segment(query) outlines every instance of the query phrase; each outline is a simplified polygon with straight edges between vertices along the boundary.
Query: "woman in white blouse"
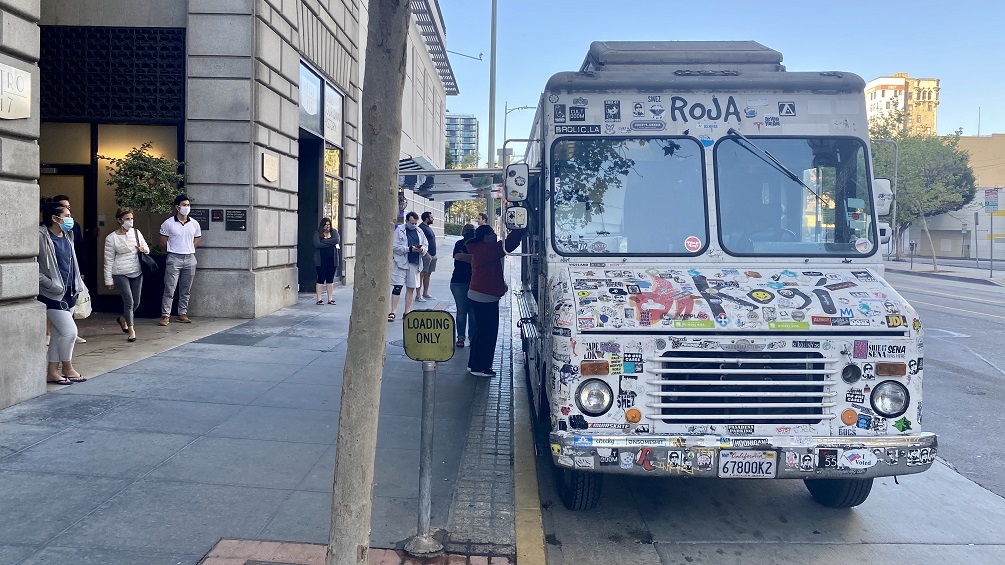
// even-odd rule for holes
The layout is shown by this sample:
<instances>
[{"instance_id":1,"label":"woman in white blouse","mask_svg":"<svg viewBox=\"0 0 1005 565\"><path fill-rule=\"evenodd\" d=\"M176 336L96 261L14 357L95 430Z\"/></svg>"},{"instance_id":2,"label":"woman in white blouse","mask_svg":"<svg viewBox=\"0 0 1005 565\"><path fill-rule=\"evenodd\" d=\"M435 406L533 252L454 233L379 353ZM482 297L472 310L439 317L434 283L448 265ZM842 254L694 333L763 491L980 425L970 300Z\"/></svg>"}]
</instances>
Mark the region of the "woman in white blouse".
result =
<instances>
[{"instance_id":1,"label":"woman in white blouse","mask_svg":"<svg viewBox=\"0 0 1005 565\"><path fill-rule=\"evenodd\" d=\"M123 314L117 320L123 332L128 334L127 342L137 341L134 326L134 313L139 305L143 276L137 252L149 253L149 249L145 240L139 230L133 228L133 211L129 208L119 208L115 216L120 227L106 237L104 253L104 273L105 283L110 290L118 290L123 300Z\"/></svg>"}]
</instances>

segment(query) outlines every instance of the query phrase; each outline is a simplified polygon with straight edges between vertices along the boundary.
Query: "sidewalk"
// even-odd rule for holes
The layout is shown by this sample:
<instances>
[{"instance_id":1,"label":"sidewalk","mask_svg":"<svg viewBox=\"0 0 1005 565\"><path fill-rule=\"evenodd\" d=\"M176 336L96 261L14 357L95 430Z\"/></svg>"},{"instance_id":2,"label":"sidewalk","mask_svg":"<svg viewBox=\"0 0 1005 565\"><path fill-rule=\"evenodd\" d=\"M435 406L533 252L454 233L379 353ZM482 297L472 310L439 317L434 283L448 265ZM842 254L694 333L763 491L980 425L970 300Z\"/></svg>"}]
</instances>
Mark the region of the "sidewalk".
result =
<instances>
[{"instance_id":1,"label":"sidewalk","mask_svg":"<svg viewBox=\"0 0 1005 565\"><path fill-rule=\"evenodd\" d=\"M336 289L337 306L314 305L314 294L301 294L297 305L251 321L195 319L195 323L158 327L155 320L138 321L138 342L129 344L110 315L96 315L80 325L87 342L76 349L75 367L91 380L69 386L52 386L49 393L0 412L0 564L80 563L121 564L197 564L223 539L327 544L339 407L352 288ZM451 361L438 364L431 524L448 532L446 551L464 555L458 563L511 563L515 552L512 435L511 332L500 331L496 379L479 379L466 374L467 349L458 349ZM388 327L378 432L371 547L398 550L416 530L418 487L418 441L421 406L421 365L403 355L400 305L398 321ZM437 300L412 307L454 310L448 286L451 261L442 261L429 290ZM400 553L373 551L370 556L391 563ZM509 328L509 301L503 301L501 325ZM317 547L302 554L317 555ZM217 562L244 563L248 559Z\"/></svg>"},{"instance_id":2,"label":"sidewalk","mask_svg":"<svg viewBox=\"0 0 1005 565\"><path fill-rule=\"evenodd\" d=\"M993 278L987 260L981 261L982 269L972 265L973 260L966 260L943 258L938 258L938 272L933 272L931 258L913 257L913 263L911 257L904 257L899 261L891 258L884 261L885 269L890 272L965 282L1001 286L1005 286L1005 261L995 261L995 269Z\"/></svg>"}]
</instances>

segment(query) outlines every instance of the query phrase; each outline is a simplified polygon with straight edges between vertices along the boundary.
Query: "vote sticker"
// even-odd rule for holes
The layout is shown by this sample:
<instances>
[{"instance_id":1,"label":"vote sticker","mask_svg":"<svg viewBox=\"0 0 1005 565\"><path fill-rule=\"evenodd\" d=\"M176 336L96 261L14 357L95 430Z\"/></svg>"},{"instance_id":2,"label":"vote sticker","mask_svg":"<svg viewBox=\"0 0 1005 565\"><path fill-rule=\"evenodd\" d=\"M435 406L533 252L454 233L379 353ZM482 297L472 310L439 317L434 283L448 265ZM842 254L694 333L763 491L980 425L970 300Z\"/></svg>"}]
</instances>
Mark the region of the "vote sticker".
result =
<instances>
[{"instance_id":1,"label":"vote sticker","mask_svg":"<svg viewBox=\"0 0 1005 565\"><path fill-rule=\"evenodd\" d=\"M869 254L873 249L873 245L872 241L867 238L862 237L855 240L855 247L857 251L863 254Z\"/></svg>"},{"instance_id":2,"label":"vote sticker","mask_svg":"<svg viewBox=\"0 0 1005 565\"><path fill-rule=\"evenodd\" d=\"M686 238L684 243L685 247L688 252L697 252L701 247L701 241L698 237L694 236L690 236Z\"/></svg>"}]
</instances>

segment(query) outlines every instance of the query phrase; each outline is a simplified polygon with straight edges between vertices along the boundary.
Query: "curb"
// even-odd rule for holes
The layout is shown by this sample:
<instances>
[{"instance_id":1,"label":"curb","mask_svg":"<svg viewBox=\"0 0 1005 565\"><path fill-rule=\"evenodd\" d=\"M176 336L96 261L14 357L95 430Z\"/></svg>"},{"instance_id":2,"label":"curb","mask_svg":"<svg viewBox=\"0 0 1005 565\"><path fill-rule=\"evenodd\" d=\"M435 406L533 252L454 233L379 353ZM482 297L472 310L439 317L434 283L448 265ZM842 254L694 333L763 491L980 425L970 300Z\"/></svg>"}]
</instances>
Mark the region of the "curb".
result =
<instances>
[{"instance_id":1,"label":"curb","mask_svg":"<svg viewBox=\"0 0 1005 565\"><path fill-rule=\"evenodd\" d=\"M887 267L886 266L885 271L901 274L923 277L938 278L946 280L952 280L960 282L965 282L999 287L1004 286L1000 283L986 278L970 277L965 276L926 272L921 272L910 270L905 270Z\"/></svg>"}]
</instances>

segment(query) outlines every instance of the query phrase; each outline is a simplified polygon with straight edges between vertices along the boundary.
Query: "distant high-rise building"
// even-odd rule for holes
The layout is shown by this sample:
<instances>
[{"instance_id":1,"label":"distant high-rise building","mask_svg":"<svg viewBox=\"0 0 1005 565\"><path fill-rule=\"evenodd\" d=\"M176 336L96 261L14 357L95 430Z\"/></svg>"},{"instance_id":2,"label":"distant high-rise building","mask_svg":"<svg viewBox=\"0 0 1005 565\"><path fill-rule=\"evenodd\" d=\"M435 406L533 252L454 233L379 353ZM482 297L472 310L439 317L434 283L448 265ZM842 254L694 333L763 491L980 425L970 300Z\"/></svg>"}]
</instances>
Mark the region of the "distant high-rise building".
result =
<instances>
[{"instance_id":1,"label":"distant high-rise building","mask_svg":"<svg viewBox=\"0 0 1005 565\"><path fill-rule=\"evenodd\" d=\"M897 110L904 112L908 131L915 135L936 135L937 109L939 102L940 78L910 78L907 73L898 73L891 76L880 77L872 80L866 85L865 92L868 119L871 121Z\"/></svg>"},{"instance_id":2,"label":"distant high-rise building","mask_svg":"<svg viewBox=\"0 0 1005 565\"><path fill-rule=\"evenodd\" d=\"M478 154L478 148L479 126L477 118L473 115L448 114L446 117L445 132L446 139L449 144L449 150L453 157L454 163L459 165L466 156Z\"/></svg>"}]
</instances>

